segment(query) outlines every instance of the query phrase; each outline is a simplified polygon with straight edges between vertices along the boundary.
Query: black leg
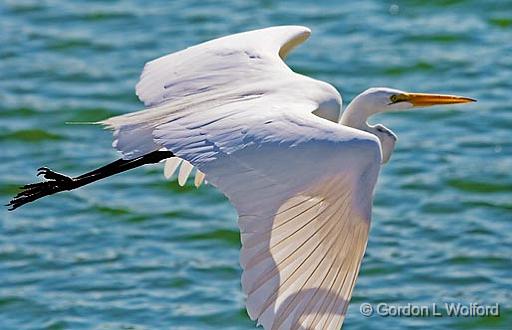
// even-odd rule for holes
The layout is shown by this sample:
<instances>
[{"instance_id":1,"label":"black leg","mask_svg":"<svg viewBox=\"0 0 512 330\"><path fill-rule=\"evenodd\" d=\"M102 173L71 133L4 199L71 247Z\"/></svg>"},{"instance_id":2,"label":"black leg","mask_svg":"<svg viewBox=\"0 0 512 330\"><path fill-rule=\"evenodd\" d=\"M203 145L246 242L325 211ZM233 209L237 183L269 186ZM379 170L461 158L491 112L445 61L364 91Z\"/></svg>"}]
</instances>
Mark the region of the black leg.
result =
<instances>
[{"instance_id":1,"label":"black leg","mask_svg":"<svg viewBox=\"0 0 512 330\"><path fill-rule=\"evenodd\" d=\"M34 201L40 198L63 191L75 189L107 177L148 164L152 164L157 163L164 159L174 157L173 153L169 151L155 151L131 160L120 159L102 167L74 178L69 177L53 171L48 168L44 167L38 169L38 176L43 176L47 181L26 185L21 187L22 191L15 196L7 205L11 211L23 205Z\"/></svg>"}]
</instances>

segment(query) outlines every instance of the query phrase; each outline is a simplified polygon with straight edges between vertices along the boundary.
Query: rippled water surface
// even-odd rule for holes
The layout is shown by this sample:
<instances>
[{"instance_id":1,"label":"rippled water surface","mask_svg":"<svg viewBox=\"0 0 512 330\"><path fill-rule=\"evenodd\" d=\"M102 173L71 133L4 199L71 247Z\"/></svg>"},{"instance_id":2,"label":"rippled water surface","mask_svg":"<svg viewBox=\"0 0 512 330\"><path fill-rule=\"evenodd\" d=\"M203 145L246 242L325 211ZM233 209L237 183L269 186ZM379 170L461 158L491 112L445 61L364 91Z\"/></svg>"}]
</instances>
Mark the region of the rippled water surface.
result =
<instances>
[{"instance_id":1,"label":"rippled water surface","mask_svg":"<svg viewBox=\"0 0 512 330\"><path fill-rule=\"evenodd\" d=\"M5 204L21 184L34 180L35 169L43 165L76 175L118 158L111 146L110 133L92 125L67 125L74 121L94 121L141 108L132 88L145 61L221 35L278 24L302 24L313 28L312 38L292 54L288 61L295 71L334 83L347 102L369 86L387 86L414 91L455 93L479 98L479 102L465 107L449 107L383 115L377 118L400 136L392 162L384 168L378 185L369 244L345 325L346 329L512 329L512 115L510 101L512 86L512 2L464 0L342 1L72 1L0 0L0 198ZM0 329L251 329L255 325L245 314L238 261L239 239L235 212L226 199L210 185L196 190L191 182L183 188L163 178L161 165L138 169L77 191L48 198L13 213L0 210ZM360 303L427 304L449 301L501 305L500 318L364 317L359 312Z\"/></svg>"}]
</instances>

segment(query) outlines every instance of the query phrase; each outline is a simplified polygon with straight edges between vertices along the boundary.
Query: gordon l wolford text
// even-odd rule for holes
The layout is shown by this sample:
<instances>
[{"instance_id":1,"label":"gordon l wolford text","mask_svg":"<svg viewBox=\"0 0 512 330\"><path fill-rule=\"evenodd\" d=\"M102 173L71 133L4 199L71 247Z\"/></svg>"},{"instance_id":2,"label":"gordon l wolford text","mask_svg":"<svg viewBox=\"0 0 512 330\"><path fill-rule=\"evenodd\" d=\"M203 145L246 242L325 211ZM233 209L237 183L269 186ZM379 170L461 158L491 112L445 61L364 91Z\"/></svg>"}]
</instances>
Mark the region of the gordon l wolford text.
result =
<instances>
[{"instance_id":1,"label":"gordon l wolford text","mask_svg":"<svg viewBox=\"0 0 512 330\"><path fill-rule=\"evenodd\" d=\"M431 316L444 317L442 316L455 317L469 317L492 316L500 316L500 307L498 303L491 305L481 305L477 303L464 304L462 303L445 303L442 305L435 303L427 305L410 304L402 305L398 305L383 303L379 303L375 309L377 315L388 317L413 316L426 317Z\"/></svg>"}]
</instances>

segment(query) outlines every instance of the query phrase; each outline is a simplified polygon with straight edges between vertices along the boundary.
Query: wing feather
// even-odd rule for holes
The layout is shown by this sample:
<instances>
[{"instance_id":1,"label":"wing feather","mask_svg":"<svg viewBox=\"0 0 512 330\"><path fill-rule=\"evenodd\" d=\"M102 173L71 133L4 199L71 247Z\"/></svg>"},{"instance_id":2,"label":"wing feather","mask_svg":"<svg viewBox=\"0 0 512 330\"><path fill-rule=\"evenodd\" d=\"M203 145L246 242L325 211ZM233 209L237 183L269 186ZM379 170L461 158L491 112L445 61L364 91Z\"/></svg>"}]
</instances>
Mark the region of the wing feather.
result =
<instances>
[{"instance_id":1,"label":"wing feather","mask_svg":"<svg viewBox=\"0 0 512 330\"><path fill-rule=\"evenodd\" d=\"M182 161L183 160L177 157L173 157L171 158L166 160L164 167L164 175L166 179L170 179L177 169L181 163Z\"/></svg>"},{"instance_id":2,"label":"wing feather","mask_svg":"<svg viewBox=\"0 0 512 330\"><path fill-rule=\"evenodd\" d=\"M194 184L196 187L197 188L202 184L205 178L205 174L199 170L196 170L195 181L194 179Z\"/></svg>"},{"instance_id":3,"label":"wing feather","mask_svg":"<svg viewBox=\"0 0 512 330\"><path fill-rule=\"evenodd\" d=\"M183 160L183 161L181 164L178 176L178 182L180 186L186 185L185 184L193 168L192 164L185 160Z\"/></svg>"}]
</instances>

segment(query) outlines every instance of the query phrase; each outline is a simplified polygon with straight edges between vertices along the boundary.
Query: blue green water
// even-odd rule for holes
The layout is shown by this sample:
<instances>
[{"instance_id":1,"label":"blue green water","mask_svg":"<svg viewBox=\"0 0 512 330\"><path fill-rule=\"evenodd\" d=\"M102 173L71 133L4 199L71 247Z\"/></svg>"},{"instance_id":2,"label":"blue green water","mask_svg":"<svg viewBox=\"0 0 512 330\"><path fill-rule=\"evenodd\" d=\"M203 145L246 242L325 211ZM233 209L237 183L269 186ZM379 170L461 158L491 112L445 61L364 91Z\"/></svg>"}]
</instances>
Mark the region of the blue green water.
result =
<instances>
[{"instance_id":1,"label":"blue green water","mask_svg":"<svg viewBox=\"0 0 512 330\"><path fill-rule=\"evenodd\" d=\"M135 1L52 1L0 0L0 200L5 204L21 185L34 180L35 169L44 164L65 173L77 175L118 158L111 146L111 134L94 126L64 124L73 121L94 121L141 108L132 88L145 61L215 37L246 30L280 24L302 24L314 29L311 39L292 54L288 61L295 71L334 83L347 102L369 86L387 86L412 91L453 93L479 98L476 104L383 115L376 119L394 130L400 138L391 162L384 168L378 184L369 244L345 324L345 329L512 329L512 320L512 86L512 2L507 0L361 1ZM0 329L250 329L255 327L245 313L238 260L239 239L235 212L226 199L210 185L196 190L191 182L183 189L163 178L161 165L136 170L76 191L47 198L12 213L0 210ZM450 302L500 304L501 317L363 317L358 311L360 303L423 304Z\"/></svg>"}]
</instances>

